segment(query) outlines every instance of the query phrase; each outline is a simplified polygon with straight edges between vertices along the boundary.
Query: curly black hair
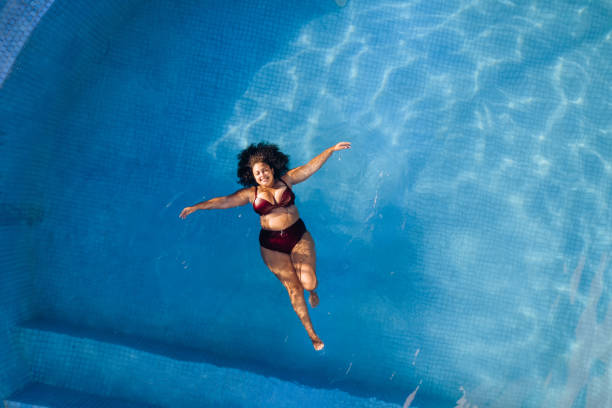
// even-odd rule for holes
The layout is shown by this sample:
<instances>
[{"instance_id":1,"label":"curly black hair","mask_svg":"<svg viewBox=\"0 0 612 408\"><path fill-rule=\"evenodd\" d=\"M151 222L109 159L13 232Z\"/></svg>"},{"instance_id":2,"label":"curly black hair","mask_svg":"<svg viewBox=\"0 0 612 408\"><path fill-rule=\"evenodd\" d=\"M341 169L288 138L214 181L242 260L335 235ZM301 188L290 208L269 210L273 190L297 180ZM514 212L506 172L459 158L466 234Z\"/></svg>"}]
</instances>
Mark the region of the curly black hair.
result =
<instances>
[{"instance_id":1,"label":"curly black hair","mask_svg":"<svg viewBox=\"0 0 612 408\"><path fill-rule=\"evenodd\" d=\"M252 172L252 167L255 163L262 162L268 164L274 171L274 175L276 179L282 177L288 170L289 156L281 152L276 144L261 142L257 144L252 144L236 156L239 160L237 173L238 179L238 183L246 187L251 186L256 186L257 184Z\"/></svg>"}]
</instances>

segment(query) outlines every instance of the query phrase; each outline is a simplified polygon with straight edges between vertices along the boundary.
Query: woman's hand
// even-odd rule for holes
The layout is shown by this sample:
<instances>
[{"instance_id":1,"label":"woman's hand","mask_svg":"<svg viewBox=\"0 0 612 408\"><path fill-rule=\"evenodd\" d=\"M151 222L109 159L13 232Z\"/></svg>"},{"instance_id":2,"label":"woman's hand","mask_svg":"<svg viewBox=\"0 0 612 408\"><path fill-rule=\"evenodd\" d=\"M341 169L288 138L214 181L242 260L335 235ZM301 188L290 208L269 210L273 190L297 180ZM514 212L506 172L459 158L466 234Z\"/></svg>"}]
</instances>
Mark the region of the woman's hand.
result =
<instances>
[{"instance_id":1,"label":"woman's hand","mask_svg":"<svg viewBox=\"0 0 612 408\"><path fill-rule=\"evenodd\" d=\"M198 209L194 207L187 207L183 209L179 217L183 219L185 219L187 216L188 215L196 211Z\"/></svg>"},{"instance_id":2,"label":"woman's hand","mask_svg":"<svg viewBox=\"0 0 612 408\"><path fill-rule=\"evenodd\" d=\"M336 146L331 147L331 149L333 152L351 148L351 143L349 142L341 142L335 145Z\"/></svg>"}]
</instances>

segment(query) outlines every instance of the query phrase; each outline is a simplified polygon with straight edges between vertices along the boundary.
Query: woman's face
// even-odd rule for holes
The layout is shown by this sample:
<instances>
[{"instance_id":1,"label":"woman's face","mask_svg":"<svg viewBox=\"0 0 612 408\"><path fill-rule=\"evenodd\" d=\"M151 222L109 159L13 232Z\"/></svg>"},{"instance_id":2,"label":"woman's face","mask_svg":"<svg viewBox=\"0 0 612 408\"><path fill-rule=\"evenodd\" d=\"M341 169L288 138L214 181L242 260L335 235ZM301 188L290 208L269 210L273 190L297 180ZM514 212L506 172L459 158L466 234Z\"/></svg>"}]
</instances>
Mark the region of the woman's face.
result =
<instances>
[{"instance_id":1,"label":"woman's face","mask_svg":"<svg viewBox=\"0 0 612 408\"><path fill-rule=\"evenodd\" d=\"M262 186L267 187L271 187L274 183L274 172L272 168L267 164L262 162L258 162L253 165L252 169L253 175L257 183Z\"/></svg>"}]
</instances>

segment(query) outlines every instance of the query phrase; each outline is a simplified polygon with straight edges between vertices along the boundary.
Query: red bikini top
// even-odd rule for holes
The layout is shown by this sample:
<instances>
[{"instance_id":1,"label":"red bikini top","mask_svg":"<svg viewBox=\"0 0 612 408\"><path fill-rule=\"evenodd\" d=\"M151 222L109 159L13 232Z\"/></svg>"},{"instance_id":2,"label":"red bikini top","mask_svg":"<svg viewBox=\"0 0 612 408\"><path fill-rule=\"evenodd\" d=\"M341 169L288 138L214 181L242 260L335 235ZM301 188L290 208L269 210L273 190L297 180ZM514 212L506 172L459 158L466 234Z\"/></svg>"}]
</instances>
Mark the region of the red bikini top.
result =
<instances>
[{"instance_id":1,"label":"red bikini top","mask_svg":"<svg viewBox=\"0 0 612 408\"><path fill-rule=\"evenodd\" d=\"M274 197L275 203L271 203L265 199L257 197L257 186L255 186L255 194L256 198L253 202L253 207L254 211L261 215L265 215L271 212L273 209L281 207L288 207L294 204L295 200L295 195L286 183L281 179L280 179L287 187L283 193L280 201L276 204L276 200Z\"/></svg>"}]
</instances>

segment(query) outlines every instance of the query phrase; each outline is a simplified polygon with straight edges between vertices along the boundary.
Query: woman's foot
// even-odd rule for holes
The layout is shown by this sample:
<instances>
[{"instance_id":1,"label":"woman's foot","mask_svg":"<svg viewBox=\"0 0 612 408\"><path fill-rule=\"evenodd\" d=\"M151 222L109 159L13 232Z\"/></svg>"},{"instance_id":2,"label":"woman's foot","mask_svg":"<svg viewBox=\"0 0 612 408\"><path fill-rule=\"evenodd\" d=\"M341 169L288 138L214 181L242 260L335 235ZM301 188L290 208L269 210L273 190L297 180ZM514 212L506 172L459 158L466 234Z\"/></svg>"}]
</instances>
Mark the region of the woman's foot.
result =
<instances>
[{"instance_id":1,"label":"woman's foot","mask_svg":"<svg viewBox=\"0 0 612 408\"><path fill-rule=\"evenodd\" d=\"M313 290L314 291L310 291L309 300L309 302L312 308L314 308L318 306L319 302L319 298L316 292Z\"/></svg>"},{"instance_id":2,"label":"woman's foot","mask_svg":"<svg viewBox=\"0 0 612 408\"><path fill-rule=\"evenodd\" d=\"M321 340L321 339L317 337L318 338L312 339L311 338L313 345L314 349L318 351L322 350L324 348L324 344Z\"/></svg>"}]
</instances>

